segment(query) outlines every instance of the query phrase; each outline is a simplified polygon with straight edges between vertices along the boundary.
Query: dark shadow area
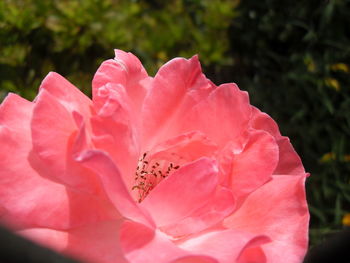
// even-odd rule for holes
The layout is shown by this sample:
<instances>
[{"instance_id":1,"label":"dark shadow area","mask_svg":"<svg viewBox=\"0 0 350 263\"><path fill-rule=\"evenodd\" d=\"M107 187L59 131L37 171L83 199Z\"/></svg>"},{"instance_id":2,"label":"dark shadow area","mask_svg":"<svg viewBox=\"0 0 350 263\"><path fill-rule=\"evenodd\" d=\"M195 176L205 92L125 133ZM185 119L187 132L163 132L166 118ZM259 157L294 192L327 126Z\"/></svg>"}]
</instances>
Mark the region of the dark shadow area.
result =
<instances>
[{"instance_id":1,"label":"dark shadow area","mask_svg":"<svg viewBox=\"0 0 350 263\"><path fill-rule=\"evenodd\" d=\"M350 263L350 228L347 228L333 235L327 239L309 250L309 251L305 258L303 263L331 263L335 262L340 263Z\"/></svg>"},{"instance_id":2,"label":"dark shadow area","mask_svg":"<svg viewBox=\"0 0 350 263\"><path fill-rule=\"evenodd\" d=\"M3 263L67 263L79 263L78 261L68 258L49 249L38 245L26 239L15 234L2 226L0 226L0 262Z\"/></svg>"}]
</instances>

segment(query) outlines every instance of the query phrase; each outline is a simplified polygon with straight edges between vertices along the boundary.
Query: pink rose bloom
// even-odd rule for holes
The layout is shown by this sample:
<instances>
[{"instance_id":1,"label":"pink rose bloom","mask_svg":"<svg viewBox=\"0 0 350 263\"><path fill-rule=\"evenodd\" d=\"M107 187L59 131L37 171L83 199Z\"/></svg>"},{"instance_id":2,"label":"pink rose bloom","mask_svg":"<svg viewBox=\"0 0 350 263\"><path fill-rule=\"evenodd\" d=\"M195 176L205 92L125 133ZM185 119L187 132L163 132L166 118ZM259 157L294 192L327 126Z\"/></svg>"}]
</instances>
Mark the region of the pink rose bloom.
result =
<instances>
[{"instance_id":1,"label":"pink rose bloom","mask_svg":"<svg viewBox=\"0 0 350 263\"><path fill-rule=\"evenodd\" d=\"M18 233L43 245L86 262L109 263L121 262L178 263L200 262L277 263L301 263L307 248L309 218L304 183L307 176L300 160L286 136L281 136L277 125L269 116L249 104L248 94L232 83L216 86L203 75L197 56L190 59L176 58L163 65L154 78L149 77L139 60L132 54L117 50L115 58L103 62L93 80L93 99L91 100L65 79L56 73L49 73L42 83L36 100L30 102L14 94L9 94L0 106L0 221Z\"/></svg>"}]
</instances>

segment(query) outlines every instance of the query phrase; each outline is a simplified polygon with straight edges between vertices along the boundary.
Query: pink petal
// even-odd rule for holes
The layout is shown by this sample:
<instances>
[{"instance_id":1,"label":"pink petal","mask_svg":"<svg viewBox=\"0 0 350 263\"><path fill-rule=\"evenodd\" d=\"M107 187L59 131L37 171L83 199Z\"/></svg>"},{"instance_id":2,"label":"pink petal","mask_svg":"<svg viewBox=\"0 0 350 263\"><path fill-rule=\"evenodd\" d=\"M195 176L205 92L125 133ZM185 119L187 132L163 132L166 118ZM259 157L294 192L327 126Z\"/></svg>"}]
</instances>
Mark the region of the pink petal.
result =
<instances>
[{"instance_id":1,"label":"pink petal","mask_svg":"<svg viewBox=\"0 0 350 263\"><path fill-rule=\"evenodd\" d=\"M210 200L214 194L217 182L217 169L215 161L207 158L202 158L194 162L184 166L174 172L159 183L142 202L141 206L148 210L151 215L158 226L162 226L177 222L179 220L191 214L196 209L202 206Z\"/></svg>"},{"instance_id":2,"label":"pink petal","mask_svg":"<svg viewBox=\"0 0 350 263\"><path fill-rule=\"evenodd\" d=\"M189 110L187 115L183 116L181 122L182 126L182 130L189 131L194 130L198 130L206 135L206 136L220 147L223 147L228 141L232 141L236 152L240 151L246 142L246 133L251 113L251 109L249 102L248 94L242 91L234 84L224 84L212 91L210 95L199 103Z\"/></svg>"},{"instance_id":3,"label":"pink petal","mask_svg":"<svg viewBox=\"0 0 350 263\"><path fill-rule=\"evenodd\" d=\"M152 82L151 88L145 99L142 110L142 114L141 118L143 122L144 148L152 148L155 144L155 142L164 141L179 134L177 127L182 123L183 115L192 107L207 96L214 87L214 86L202 73L198 58L195 56L190 59L176 58L170 61L161 67Z\"/></svg>"},{"instance_id":4,"label":"pink petal","mask_svg":"<svg viewBox=\"0 0 350 263\"><path fill-rule=\"evenodd\" d=\"M277 125L271 117L257 109L253 107L253 114L251 122L253 128L258 129L264 130L268 132L275 137L277 142L279 146L279 163L274 172L274 174L304 174L305 171L300 158L295 151L288 138L281 136Z\"/></svg>"},{"instance_id":5,"label":"pink petal","mask_svg":"<svg viewBox=\"0 0 350 263\"><path fill-rule=\"evenodd\" d=\"M119 171L110 158L103 152L95 150L91 150L83 153L76 159L90 169L96 173L99 177L102 183L107 195L112 203L116 208L124 217L138 221L143 223L147 225L153 225L153 222L145 211L142 210L132 198L122 179Z\"/></svg>"},{"instance_id":6,"label":"pink petal","mask_svg":"<svg viewBox=\"0 0 350 263\"><path fill-rule=\"evenodd\" d=\"M290 142L289 138L285 137L281 137L281 138L277 140L278 145L280 154L279 159L280 160L274 172L274 174L278 175L279 174L283 174L294 175L292 174L300 175L305 173L305 171L300 158L299 156L294 149L291 143Z\"/></svg>"},{"instance_id":7,"label":"pink petal","mask_svg":"<svg viewBox=\"0 0 350 263\"><path fill-rule=\"evenodd\" d=\"M290 176L279 175L273 176L273 180L262 186L254 192L250 194L240 208L224 221L224 226L234 229L245 231L259 235L263 234L267 235L271 238L272 242L263 246L267 258L267 262L288 262L293 263L301 262L306 252L308 239L308 226L309 216L306 202L304 182L305 182L305 175L300 176L294 175Z\"/></svg>"},{"instance_id":8,"label":"pink petal","mask_svg":"<svg viewBox=\"0 0 350 263\"><path fill-rule=\"evenodd\" d=\"M235 230L223 230L221 231L210 231L208 232L189 239L183 242L179 242L179 247L189 252L193 253L197 253L202 255L206 255L214 258L221 263L228 263L240 261L238 262L242 263L244 262L249 263L240 258L243 253L248 249L258 247L270 241L270 239L263 235L256 235ZM263 263L265 262L263 253L260 258L255 262Z\"/></svg>"},{"instance_id":9,"label":"pink petal","mask_svg":"<svg viewBox=\"0 0 350 263\"><path fill-rule=\"evenodd\" d=\"M268 262L266 258L265 253L262 247L264 246L256 246L254 247L250 247L244 250L240 255L237 261L237 263L243 263Z\"/></svg>"},{"instance_id":10,"label":"pink petal","mask_svg":"<svg viewBox=\"0 0 350 263\"><path fill-rule=\"evenodd\" d=\"M67 248L69 240L69 235L66 231L62 231L53 229L45 228L30 228L22 230L16 232L16 233L41 245L45 247L47 247L54 250L58 252L62 252L63 251Z\"/></svg>"},{"instance_id":11,"label":"pink petal","mask_svg":"<svg viewBox=\"0 0 350 263\"><path fill-rule=\"evenodd\" d=\"M197 209L190 214L184 218L172 224L165 226L161 227L161 230L171 236L176 237L187 236L194 233L207 229L222 221L225 217L232 213L236 205L235 200L233 196L232 191L226 188L219 187L216 191L215 196L210 199L208 203L201 207Z\"/></svg>"},{"instance_id":12,"label":"pink petal","mask_svg":"<svg viewBox=\"0 0 350 263\"><path fill-rule=\"evenodd\" d=\"M181 165L185 163L191 162L205 156L208 157L214 157L217 150L217 146L212 142L203 134L195 131L196 132L190 132L179 135L164 142L156 145L148 154L150 159L154 159L165 160L172 162L177 165Z\"/></svg>"},{"instance_id":13,"label":"pink petal","mask_svg":"<svg viewBox=\"0 0 350 263\"><path fill-rule=\"evenodd\" d=\"M63 105L62 105L49 93L44 89L36 99L36 102L31 123L32 129L33 149L39 156L55 173L64 174L66 167L66 158L69 138L70 139L75 131L77 133L77 127L72 116Z\"/></svg>"},{"instance_id":14,"label":"pink petal","mask_svg":"<svg viewBox=\"0 0 350 263\"><path fill-rule=\"evenodd\" d=\"M37 98L33 113L31 124L31 129L33 144L33 155L37 155L39 158L32 159L31 163L40 174L53 180L92 194L102 195L103 190L95 175L74 161L72 156L73 154L72 149L78 133L77 119L78 113L68 111L60 102L44 89Z\"/></svg>"},{"instance_id":15,"label":"pink petal","mask_svg":"<svg viewBox=\"0 0 350 263\"><path fill-rule=\"evenodd\" d=\"M220 263L217 260L211 257L205 256L194 256L190 255L192 256L186 256L175 260L168 263Z\"/></svg>"},{"instance_id":16,"label":"pink petal","mask_svg":"<svg viewBox=\"0 0 350 263\"><path fill-rule=\"evenodd\" d=\"M76 257L84 262L99 263L103 263L128 262L125 258L121 248L120 239L121 224L123 220L111 221L100 222L93 225L89 225L69 231L69 242L65 252L66 253Z\"/></svg>"},{"instance_id":17,"label":"pink petal","mask_svg":"<svg viewBox=\"0 0 350 263\"><path fill-rule=\"evenodd\" d=\"M34 104L28 101L13 93L9 93L0 106L0 124L1 124L0 128L5 128L13 129L16 134L20 133L25 134L29 128L24 124L29 124L33 109ZM25 128L22 130L18 128Z\"/></svg>"},{"instance_id":18,"label":"pink petal","mask_svg":"<svg viewBox=\"0 0 350 263\"><path fill-rule=\"evenodd\" d=\"M135 222L127 221L121 226L121 235L120 239L121 245L127 259L131 262L154 263L152 262L162 263L169 262L188 255L190 254L182 250L172 243L165 235L158 231L147 227L144 225Z\"/></svg>"},{"instance_id":19,"label":"pink petal","mask_svg":"<svg viewBox=\"0 0 350 263\"><path fill-rule=\"evenodd\" d=\"M252 106L252 116L250 121L251 123L252 128L259 130L263 130L269 133L277 139L281 136L278 126L274 120L267 114Z\"/></svg>"},{"instance_id":20,"label":"pink petal","mask_svg":"<svg viewBox=\"0 0 350 263\"><path fill-rule=\"evenodd\" d=\"M98 89L107 84L119 84L125 87L131 102L132 108L134 112L139 112L146 94L146 88L141 82L149 78L147 73L143 67L140 61L133 54L129 53L119 50L115 50L115 58L106 61L101 64L95 75L92 83L93 91L93 99L95 103L98 103L99 97L98 95L97 97Z\"/></svg>"},{"instance_id":21,"label":"pink petal","mask_svg":"<svg viewBox=\"0 0 350 263\"><path fill-rule=\"evenodd\" d=\"M114 218L119 216L113 209L109 203L96 197L68 189L64 185L56 183L41 176L33 169L32 164L38 158L31 152L32 144L30 133L30 121L33 108L33 104L15 95L10 94L4 101L0 108L0 139L2 143L0 150L0 163L1 167L0 172L0 207L2 207L1 222L14 228L22 227L46 227L58 229L65 229L87 223L105 219Z\"/></svg>"},{"instance_id":22,"label":"pink petal","mask_svg":"<svg viewBox=\"0 0 350 263\"><path fill-rule=\"evenodd\" d=\"M76 111L86 117L90 116L91 112L91 107L92 103L90 99L83 93L72 84L59 74L54 72L50 72L45 78L42 82L40 87L40 91L46 90L48 92L61 104L70 112Z\"/></svg>"},{"instance_id":23,"label":"pink petal","mask_svg":"<svg viewBox=\"0 0 350 263\"><path fill-rule=\"evenodd\" d=\"M229 178L224 179L231 188L236 197L240 198L245 196L258 188L269 180L278 163L279 157L279 151L278 146L274 138L269 134L267 132L255 130L250 130L248 140L242 151L238 154L234 154L234 150L231 149L231 145L225 149L223 153L224 155L221 159L221 164L224 170L223 172L224 176L228 176Z\"/></svg>"},{"instance_id":24,"label":"pink petal","mask_svg":"<svg viewBox=\"0 0 350 263\"><path fill-rule=\"evenodd\" d=\"M117 221L104 221L94 224L84 226L66 231L58 231L50 229L37 228L20 231L18 233L36 242L77 259L87 263L112 263L119 262L124 263L128 262L124 257L120 244L119 237L120 227L122 220Z\"/></svg>"},{"instance_id":25,"label":"pink petal","mask_svg":"<svg viewBox=\"0 0 350 263\"><path fill-rule=\"evenodd\" d=\"M99 89L99 91L96 96L101 96L100 100L101 106L97 114L91 118L92 134L92 139L93 143L96 148L107 152L119 169L128 189L132 188L134 181L134 176L140 152L138 135L137 130L137 124L129 106L130 101L126 93L125 89L114 84L107 84Z\"/></svg>"}]
</instances>

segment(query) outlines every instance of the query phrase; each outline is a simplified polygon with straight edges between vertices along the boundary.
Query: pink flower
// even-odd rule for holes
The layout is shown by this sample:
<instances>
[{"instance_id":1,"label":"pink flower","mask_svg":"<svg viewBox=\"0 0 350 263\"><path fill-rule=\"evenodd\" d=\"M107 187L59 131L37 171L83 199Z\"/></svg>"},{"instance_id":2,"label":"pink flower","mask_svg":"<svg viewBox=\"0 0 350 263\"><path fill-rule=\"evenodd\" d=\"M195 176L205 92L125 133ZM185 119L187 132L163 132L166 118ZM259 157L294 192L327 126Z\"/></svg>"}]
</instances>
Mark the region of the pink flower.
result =
<instances>
[{"instance_id":1,"label":"pink flower","mask_svg":"<svg viewBox=\"0 0 350 263\"><path fill-rule=\"evenodd\" d=\"M232 83L216 86L203 75L196 55L190 59L176 58L163 65L154 78L148 76L140 62L134 55L117 50L115 59L106 60L98 70L93 80L93 97L92 101L57 73L51 73L43 80L37 97L32 103L10 93L0 106L0 217L2 222L20 234L44 245L87 262L160 262L187 263L191 262L288 263L301 262L307 248L308 222L309 218L304 186L306 174L300 160L287 138L281 135L275 122L267 115L249 104L248 94Z\"/></svg>"}]
</instances>

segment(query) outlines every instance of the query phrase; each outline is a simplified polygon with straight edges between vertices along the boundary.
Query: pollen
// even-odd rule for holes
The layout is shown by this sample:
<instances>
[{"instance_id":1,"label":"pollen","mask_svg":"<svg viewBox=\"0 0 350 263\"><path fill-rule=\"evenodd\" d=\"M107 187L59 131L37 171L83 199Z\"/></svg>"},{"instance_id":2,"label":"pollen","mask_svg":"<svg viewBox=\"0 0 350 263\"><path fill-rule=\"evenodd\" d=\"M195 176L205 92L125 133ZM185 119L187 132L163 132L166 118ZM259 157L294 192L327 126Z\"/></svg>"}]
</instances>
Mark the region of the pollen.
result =
<instances>
[{"instance_id":1,"label":"pollen","mask_svg":"<svg viewBox=\"0 0 350 263\"><path fill-rule=\"evenodd\" d=\"M180 166L168 161L164 160L155 160L148 158L148 154L146 151L138 161L138 164L136 168L135 175L135 184L131 189L138 192L138 201L139 203L143 201L145 197L149 194L152 189L165 178L170 175L173 171L179 169Z\"/></svg>"}]
</instances>

